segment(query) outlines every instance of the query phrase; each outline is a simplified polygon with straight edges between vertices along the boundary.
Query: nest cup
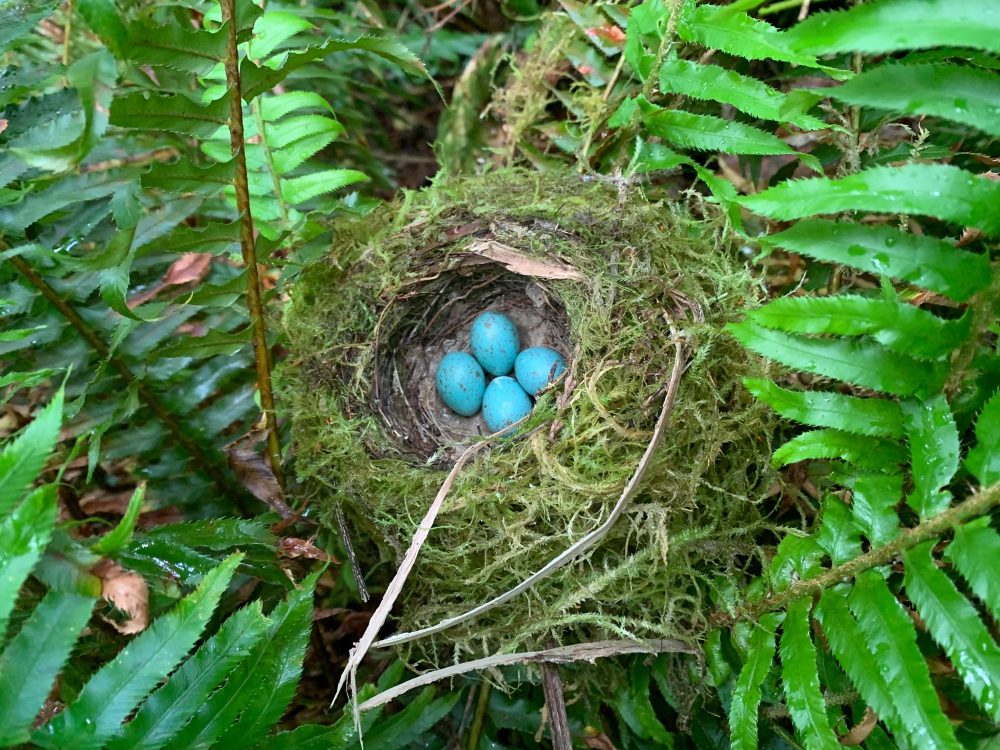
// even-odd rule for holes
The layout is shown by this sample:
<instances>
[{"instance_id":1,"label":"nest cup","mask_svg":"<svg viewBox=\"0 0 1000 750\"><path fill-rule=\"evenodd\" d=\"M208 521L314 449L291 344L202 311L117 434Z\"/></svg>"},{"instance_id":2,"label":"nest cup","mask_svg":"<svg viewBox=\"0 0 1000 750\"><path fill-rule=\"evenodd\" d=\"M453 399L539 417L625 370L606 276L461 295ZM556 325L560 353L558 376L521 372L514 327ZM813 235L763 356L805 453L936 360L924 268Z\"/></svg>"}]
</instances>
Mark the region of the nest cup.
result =
<instances>
[{"instance_id":1,"label":"nest cup","mask_svg":"<svg viewBox=\"0 0 1000 750\"><path fill-rule=\"evenodd\" d=\"M394 568L459 452L487 432L479 417L464 418L447 412L434 390L434 368L445 351L467 348L472 318L487 308L507 313L517 322L523 345L549 345L566 355L569 367L563 379L539 397L530 420L513 438L497 441L461 470L393 611L395 628L410 631L458 615L518 584L608 517L649 444L681 343L683 373L663 441L648 463L639 491L601 543L502 606L436 635L398 647L413 666L430 666L489 654L614 638L698 637L706 628L707 601L718 581L738 580L757 552L752 537L767 473L771 415L741 387L742 378L766 375L764 362L744 350L722 330L759 292L729 244L722 221L700 205L654 204L598 180L572 175L503 171L417 191L371 216L339 224L333 252L303 272L285 321L292 351L279 379L283 401L291 410L296 472L313 509L335 530L340 510L349 520L362 569Z\"/></svg>"}]
</instances>

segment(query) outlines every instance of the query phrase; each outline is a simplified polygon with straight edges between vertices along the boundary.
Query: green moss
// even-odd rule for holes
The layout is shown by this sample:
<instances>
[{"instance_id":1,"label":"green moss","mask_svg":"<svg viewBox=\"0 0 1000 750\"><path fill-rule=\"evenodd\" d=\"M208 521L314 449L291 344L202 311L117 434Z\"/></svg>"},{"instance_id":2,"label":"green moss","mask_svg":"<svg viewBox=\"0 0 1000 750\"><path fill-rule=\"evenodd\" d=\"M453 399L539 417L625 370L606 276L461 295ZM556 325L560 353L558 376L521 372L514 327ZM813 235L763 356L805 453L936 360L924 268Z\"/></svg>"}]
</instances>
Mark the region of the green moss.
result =
<instances>
[{"instance_id":1,"label":"green moss","mask_svg":"<svg viewBox=\"0 0 1000 750\"><path fill-rule=\"evenodd\" d=\"M331 256L308 270L294 291L286 325L292 352L280 375L282 402L291 412L296 471L309 501L334 529L333 509L343 507L358 534L372 540L359 554L367 567L386 559L393 568L448 471L455 444L424 422L428 412L398 396L410 386L403 348L434 344L450 334L436 330L463 305L473 311L520 292L527 280L491 265L467 266L469 244L489 238L536 258L570 263L584 280L536 281L570 356L570 386L540 400L532 427L490 449L461 473L394 611L397 627L409 630L458 614L514 586L606 518L647 445L673 362L674 346L665 312L675 319L691 352L667 434L630 509L598 547L507 604L424 642L407 645L404 655L416 662L441 663L457 658L611 637L698 636L705 628L706 596L717 576L735 577L756 551L752 538L769 450L770 416L741 388L742 377L762 375L765 366L726 335L721 327L757 298L757 289L730 247L720 222L692 216L682 205L650 204L634 193L625 201L613 185L576 176L505 171L407 194L401 203L341 230Z\"/></svg>"}]
</instances>

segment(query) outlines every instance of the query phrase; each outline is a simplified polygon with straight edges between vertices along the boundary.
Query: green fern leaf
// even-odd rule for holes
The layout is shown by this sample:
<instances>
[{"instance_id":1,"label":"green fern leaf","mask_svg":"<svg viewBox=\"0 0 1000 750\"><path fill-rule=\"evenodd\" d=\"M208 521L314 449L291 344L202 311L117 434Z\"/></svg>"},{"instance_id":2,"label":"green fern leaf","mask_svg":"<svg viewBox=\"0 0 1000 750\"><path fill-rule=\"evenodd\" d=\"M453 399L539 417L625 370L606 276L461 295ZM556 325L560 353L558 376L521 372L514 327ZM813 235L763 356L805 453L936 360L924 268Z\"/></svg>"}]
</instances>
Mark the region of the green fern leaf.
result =
<instances>
[{"instance_id":1,"label":"green fern leaf","mask_svg":"<svg viewBox=\"0 0 1000 750\"><path fill-rule=\"evenodd\" d=\"M211 137L219 128L227 125L230 112L231 93L227 93L218 99L207 104L200 104L180 94L147 94L136 92L115 97L111 106L110 122L124 128L166 131L203 139Z\"/></svg>"},{"instance_id":2,"label":"green fern leaf","mask_svg":"<svg viewBox=\"0 0 1000 750\"><path fill-rule=\"evenodd\" d=\"M254 35L249 47L249 58L257 60L264 59L270 55L278 45L297 34L304 31L315 28L311 22L297 14L286 11L268 11L261 15L254 27Z\"/></svg>"},{"instance_id":3,"label":"green fern leaf","mask_svg":"<svg viewBox=\"0 0 1000 750\"><path fill-rule=\"evenodd\" d=\"M643 108L643 121L650 134L658 136L677 146L694 150L713 151L735 154L762 155L781 154L795 155L818 172L822 171L815 157L798 152L776 136L749 125L709 115L699 115L677 110L666 110L646 104Z\"/></svg>"},{"instance_id":4,"label":"green fern leaf","mask_svg":"<svg viewBox=\"0 0 1000 750\"><path fill-rule=\"evenodd\" d=\"M185 226L179 227L164 238L160 245L165 250L176 253L193 252L203 252L215 255L223 255L235 249L239 242L239 222L226 223L213 222L198 228Z\"/></svg>"},{"instance_id":5,"label":"green fern leaf","mask_svg":"<svg viewBox=\"0 0 1000 750\"><path fill-rule=\"evenodd\" d=\"M764 328L750 320L726 326L744 346L762 355L790 367L830 377L885 393L907 396L916 393L936 392L946 377L946 369L941 362L924 363L888 350L878 343L862 340L814 339Z\"/></svg>"},{"instance_id":6,"label":"green fern leaf","mask_svg":"<svg viewBox=\"0 0 1000 750\"><path fill-rule=\"evenodd\" d=\"M340 123L331 118L318 115L304 115L283 120L273 127L268 127L268 142L271 148L275 150L273 154L274 165L279 174L288 174L343 133L344 129Z\"/></svg>"},{"instance_id":7,"label":"green fern leaf","mask_svg":"<svg viewBox=\"0 0 1000 750\"><path fill-rule=\"evenodd\" d=\"M63 390L59 389L49 404L40 411L19 436L7 444L0 453L0 517L10 512L39 475L56 444L62 424L62 414L64 398Z\"/></svg>"},{"instance_id":8,"label":"green fern leaf","mask_svg":"<svg viewBox=\"0 0 1000 750\"><path fill-rule=\"evenodd\" d=\"M268 631L227 682L207 700L190 722L167 743L168 750L197 750L201 748L245 748L260 739L278 720L294 693L311 624L312 589L319 573L310 577L270 614Z\"/></svg>"},{"instance_id":9,"label":"green fern leaf","mask_svg":"<svg viewBox=\"0 0 1000 750\"><path fill-rule=\"evenodd\" d=\"M430 728L448 714L462 695L458 690L434 700L434 688L427 687L404 710L388 719L384 719L374 726L372 730L364 736L365 746L386 750L401 750L425 738Z\"/></svg>"},{"instance_id":10,"label":"green fern leaf","mask_svg":"<svg viewBox=\"0 0 1000 750\"><path fill-rule=\"evenodd\" d=\"M960 447L958 431L950 408L944 396L939 395L923 403L909 401L901 404L911 457L911 471L914 488L907 498L907 502L917 511L923 520L938 514L949 506L952 494L941 491L942 487L950 482L958 468Z\"/></svg>"},{"instance_id":11,"label":"green fern leaf","mask_svg":"<svg viewBox=\"0 0 1000 750\"><path fill-rule=\"evenodd\" d=\"M767 403L781 416L815 427L828 427L855 434L891 438L903 438L902 415L896 402L883 399L863 398L832 392L787 390L766 379L746 379L743 384L755 397Z\"/></svg>"},{"instance_id":12,"label":"green fern leaf","mask_svg":"<svg viewBox=\"0 0 1000 750\"><path fill-rule=\"evenodd\" d=\"M1000 53L1000 7L977 0L882 0L857 6L849 10L829 13L815 13L788 32L790 46L798 52L820 55L854 51L869 54L882 54L898 50L909 50L940 46L972 47Z\"/></svg>"},{"instance_id":13,"label":"green fern leaf","mask_svg":"<svg viewBox=\"0 0 1000 750\"><path fill-rule=\"evenodd\" d=\"M820 528L816 534L816 542L830 557L832 564L839 565L858 557L861 553L860 531L853 521L850 509L836 496L827 496L823 502Z\"/></svg>"},{"instance_id":14,"label":"green fern leaf","mask_svg":"<svg viewBox=\"0 0 1000 750\"><path fill-rule=\"evenodd\" d=\"M971 693L996 723L1000 721L1000 650L975 609L946 575L937 568L932 557L932 550L938 541L934 540L915 547L904 554L906 593L914 604L935 640L943 647Z\"/></svg>"},{"instance_id":15,"label":"green fern leaf","mask_svg":"<svg viewBox=\"0 0 1000 750\"><path fill-rule=\"evenodd\" d=\"M96 599L75 594L52 591L46 594L0 656L0 746L17 745L28 741L32 724L50 692L53 683L63 667L77 638L87 623Z\"/></svg>"},{"instance_id":16,"label":"green fern leaf","mask_svg":"<svg viewBox=\"0 0 1000 750\"><path fill-rule=\"evenodd\" d=\"M977 445L967 453L966 467L984 487L1000 481L1000 390L989 399L978 417L975 430L977 439Z\"/></svg>"},{"instance_id":17,"label":"green fern leaf","mask_svg":"<svg viewBox=\"0 0 1000 750\"><path fill-rule=\"evenodd\" d=\"M766 238L767 243L820 260L849 266L872 274L892 276L942 294L961 302L989 286L991 274L988 257L955 248L950 244L932 237L907 234L887 226L867 226L855 223L816 219L798 222L788 229Z\"/></svg>"},{"instance_id":18,"label":"green fern leaf","mask_svg":"<svg viewBox=\"0 0 1000 750\"><path fill-rule=\"evenodd\" d=\"M877 571L870 571L858 576L848 604L856 617L872 656L887 685L891 686L893 701L899 716L912 738L921 740L921 745L946 750L959 750L961 746L956 739L953 729L942 709L936 692L930 678L929 669L916 643L916 631L912 621Z\"/></svg>"},{"instance_id":19,"label":"green fern leaf","mask_svg":"<svg viewBox=\"0 0 1000 750\"><path fill-rule=\"evenodd\" d=\"M258 102L262 116L266 123L275 122L294 111L305 109L320 109L334 115L334 110L323 97L313 91L291 91L278 94L270 95L263 98Z\"/></svg>"},{"instance_id":20,"label":"green fern leaf","mask_svg":"<svg viewBox=\"0 0 1000 750\"><path fill-rule=\"evenodd\" d=\"M1000 136L1000 77L996 73L959 65L940 63L921 64L888 64L863 73L836 88L824 89L819 92L852 105L863 106L900 113L937 116L977 128L994 136Z\"/></svg>"},{"instance_id":21,"label":"green fern leaf","mask_svg":"<svg viewBox=\"0 0 1000 750\"><path fill-rule=\"evenodd\" d=\"M869 335L891 350L919 359L937 359L946 355L961 345L969 335L971 324L971 315L954 320L945 320L921 308L901 303L897 298L877 299L845 294L827 297L783 297L748 313L748 318L767 327L790 332L814 334Z\"/></svg>"},{"instance_id":22,"label":"green fern leaf","mask_svg":"<svg viewBox=\"0 0 1000 750\"><path fill-rule=\"evenodd\" d=\"M853 494L852 501L852 511L854 523L868 539L872 545L880 546L894 540L899 535L899 520L895 508L903 498L903 478L901 474L894 474L879 474L857 475L841 479L842 483L851 488Z\"/></svg>"},{"instance_id":23,"label":"green fern leaf","mask_svg":"<svg viewBox=\"0 0 1000 750\"><path fill-rule=\"evenodd\" d=\"M810 635L809 613L812 599L802 598L794 601L788 606L781 637L779 650L782 668L781 676L788 709L795 727L807 750L840 750L840 746L827 718L823 697L821 693L816 658L816 650Z\"/></svg>"},{"instance_id":24,"label":"green fern leaf","mask_svg":"<svg viewBox=\"0 0 1000 750\"><path fill-rule=\"evenodd\" d=\"M229 25L223 24L217 32L185 29L183 25L175 23L162 26L151 25L147 23L139 23L130 25L128 33L128 57L137 64L168 68L197 75L205 75L224 60Z\"/></svg>"},{"instance_id":25,"label":"green fern leaf","mask_svg":"<svg viewBox=\"0 0 1000 750\"><path fill-rule=\"evenodd\" d=\"M236 170L236 160L231 158L225 161L204 167L197 166L187 160L168 163L155 163L141 178L142 186L147 189L153 189L182 194L195 194L210 198L232 183Z\"/></svg>"},{"instance_id":26,"label":"green fern leaf","mask_svg":"<svg viewBox=\"0 0 1000 750\"><path fill-rule=\"evenodd\" d=\"M638 738L651 741L660 747L668 747L673 744L671 735L657 716L651 701L651 671L649 665L634 661L631 668L628 688L617 693L612 703L618 715Z\"/></svg>"},{"instance_id":27,"label":"green fern leaf","mask_svg":"<svg viewBox=\"0 0 1000 750\"><path fill-rule=\"evenodd\" d=\"M907 457L905 450L897 443L879 438L852 434L833 429L825 428L803 433L785 443L773 453L772 464L777 467L809 459L831 459L838 458L864 469L874 471L889 471L905 462Z\"/></svg>"},{"instance_id":28,"label":"green fern leaf","mask_svg":"<svg viewBox=\"0 0 1000 750\"><path fill-rule=\"evenodd\" d=\"M78 0L77 7L87 24L91 29L117 57L122 57L127 44L128 31L121 19L121 13L118 8L115 0Z\"/></svg>"},{"instance_id":29,"label":"green fern leaf","mask_svg":"<svg viewBox=\"0 0 1000 750\"><path fill-rule=\"evenodd\" d=\"M125 725L120 735L109 744L109 750L156 750L164 745L204 704L213 690L227 678L239 663L262 638L268 626L268 620L262 614L260 601L255 601L228 618L216 634L205 642L167 681L148 698L132 720Z\"/></svg>"},{"instance_id":30,"label":"green fern leaf","mask_svg":"<svg viewBox=\"0 0 1000 750\"><path fill-rule=\"evenodd\" d=\"M895 733L907 737L906 728L900 718L893 699L893 693L882 674L872 666L873 655L866 646L868 639L849 610L847 602L847 586L824 591L813 613L822 626L831 651L863 698L875 711L883 722Z\"/></svg>"},{"instance_id":31,"label":"green fern leaf","mask_svg":"<svg viewBox=\"0 0 1000 750\"><path fill-rule=\"evenodd\" d=\"M5 2L0 5L0 54L6 51L11 45L15 41L55 11L60 4L54 0L27 0L23 2Z\"/></svg>"},{"instance_id":32,"label":"green fern leaf","mask_svg":"<svg viewBox=\"0 0 1000 750\"><path fill-rule=\"evenodd\" d=\"M719 50L748 60L777 60L810 67L818 66L815 56L793 50L789 36L766 22L752 17L743 12L733 12L722 6L704 4L695 7L693 3L686 6L677 27L677 33L684 41L697 43L706 48Z\"/></svg>"},{"instance_id":33,"label":"green fern leaf","mask_svg":"<svg viewBox=\"0 0 1000 750\"><path fill-rule=\"evenodd\" d=\"M945 552L945 557L952 562L975 594L989 609L995 618L1000 618L1000 572L994 564L983 564L983 561L994 561L1000 559L1000 536L989 525L990 518L982 518L956 529L954 539Z\"/></svg>"},{"instance_id":34,"label":"green fern leaf","mask_svg":"<svg viewBox=\"0 0 1000 750\"><path fill-rule=\"evenodd\" d=\"M234 519L218 518L216 519L195 521L159 526L149 530L143 536L143 540L156 540L163 543L222 550L238 547L258 545L273 548L276 543L275 537L262 519Z\"/></svg>"},{"instance_id":35,"label":"green fern leaf","mask_svg":"<svg viewBox=\"0 0 1000 750\"><path fill-rule=\"evenodd\" d=\"M990 236L1000 234L1000 213L994 209L1000 201L1000 183L950 165L938 164L912 164L900 167L877 167L838 179L820 178L786 181L757 194L743 197L739 201L745 208L770 218L785 220L797 219L820 214L831 214L847 211L861 211L926 215L979 229Z\"/></svg>"},{"instance_id":36,"label":"green fern leaf","mask_svg":"<svg viewBox=\"0 0 1000 750\"><path fill-rule=\"evenodd\" d=\"M775 632L784 615L773 613L769 613L762 616L750 637L747 660L740 672L732 699L729 715L731 741L733 750L755 750L758 746L758 713L761 696L761 686L770 670L775 653Z\"/></svg>"},{"instance_id":37,"label":"green fern leaf","mask_svg":"<svg viewBox=\"0 0 1000 750\"><path fill-rule=\"evenodd\" d=\"M34 743L53 750L99 750L116 734L122 721L129 715L156 684L172 671L194 645L216 607L242 557L238 554L229 557L215 569L206 575L197 589L182 600L169 612L155 621L150 627L124 648L120 654L91 677L74 702L33 735Z\"/></svg>"},{"instance_id":38,"label":"green fern leaf","mask_svg":"<svg viewBox=\"0 0 1000 750\"><path fill-rule=\"evenodd\" d=\"M10 614L16 601L20 588L41 557L51 538L56 519L55 486L46 485L32 492L7 516L0 520L0 641L5 632Z\"/></svg>"},{"instance_id":39,"label":"green fern leaf","mask_svg":"<svg viewBox=\"0 0 1000 750\"><path fill-rule=\"evenodd\" d=\"M125 513L118 525L112 531L98 539L92 548L94 552L106 556L113 555L125 548L131 541L137 521L141 511L145 495L145 485L139 485L133 493L131 497Z\"/></svg>"},{"instance_id":40,"label":"green fern leaf","mask_svg":"<svg viewBox=\"0 0 1000 750\"><path fill-rule=\"evenodd\" d=\"M280 732L270 736L254 746L254 750L353 750L360 747L358 734L351 718L348 714L331 726L317 725L303 725L293 730ZM372 746L369 730L378 719L380 715L376 709L361 714L361 726L367 748Z\"/></svg>"},{"instance_id":41,"label":"green fern leaf","mask_svg":"<svg viewBox=\"0 0 1000 750\"><path fill-rule=\"evenodd\" d=\"M355 183L368 180L368 176L359 171L347 169L332 169L312 173L281 181L282 196L287 203L297 205L324 194Z\"/></svg>"},{"instance_id":42,"label":"green fern leaf","mask_svg":"<svg viewBox=\"0 0 1000 750\"><path fill-rule=\"evenodd\" d=\"M821 119L805 114L799 114L788 117L782 116L782 109L787 103L786 95L756 79L722 67L671 57L662 64L659 75L659 86L661 93L678 93L694 99L724 102L754 117L778 122L787 121L805 130L815 130L827 127Z\"/></svg>"}]
</instances>

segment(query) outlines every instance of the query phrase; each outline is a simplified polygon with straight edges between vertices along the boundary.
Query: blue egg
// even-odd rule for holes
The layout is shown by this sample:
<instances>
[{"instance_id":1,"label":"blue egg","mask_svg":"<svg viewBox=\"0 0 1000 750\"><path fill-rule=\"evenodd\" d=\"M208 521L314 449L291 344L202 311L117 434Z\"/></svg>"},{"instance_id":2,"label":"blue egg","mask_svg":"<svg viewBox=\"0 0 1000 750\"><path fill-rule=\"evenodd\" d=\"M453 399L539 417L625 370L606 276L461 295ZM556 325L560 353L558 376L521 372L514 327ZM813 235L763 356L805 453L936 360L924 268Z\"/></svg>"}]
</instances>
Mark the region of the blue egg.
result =
<instances>
[{"instance_id":1,"label":"blue egg","mask_svg":"<svg viewBox=\"0 0 1000 750\"><path fill-rule=\"evenodd\" d=\"M497 432L520 420L531 412L532 406L531 400L514 378L504 376L493 379L487 388L483 397L483 410L482 414L488 428L493 432Z\"/></svg>"},{"instance_id":2,"label":"blue egg","mask_svg":"<svg viewBox=\"0 0 1000 750\"><path fill-rule=\"evenodd\" d=\"M521 345L516 327L509 317L501 313L489 311L480 314L473 322L470 341L473 355L487 372L495 376L508 375L511 371Z\"/></svg>"},{"instance_id":3,"label":"blue egg","mask_svg":"<svg viewBox=\"0 0 1000 750\"><path fill-rule=\"evenodd\" d=\"M470 354L463 352L450 352L442 358L436 371L435 380L437 391L444 403L453 411L463 416L473 416L480 410L486 385L483 369Z\"/></svg>"},{"instance_id":4,"label":"blue egg","mask_svg":"<svg viewBox=\"0 0 1000 750\"><path fill-rule=\"evenodd\" d=\"M566 367L565 361L561 354L547 347L531 347L520 352L515 361L514 367L515 377L523 389L531 396L536 396L543 388L556 380Z\"/></svg>"}]
</instances>

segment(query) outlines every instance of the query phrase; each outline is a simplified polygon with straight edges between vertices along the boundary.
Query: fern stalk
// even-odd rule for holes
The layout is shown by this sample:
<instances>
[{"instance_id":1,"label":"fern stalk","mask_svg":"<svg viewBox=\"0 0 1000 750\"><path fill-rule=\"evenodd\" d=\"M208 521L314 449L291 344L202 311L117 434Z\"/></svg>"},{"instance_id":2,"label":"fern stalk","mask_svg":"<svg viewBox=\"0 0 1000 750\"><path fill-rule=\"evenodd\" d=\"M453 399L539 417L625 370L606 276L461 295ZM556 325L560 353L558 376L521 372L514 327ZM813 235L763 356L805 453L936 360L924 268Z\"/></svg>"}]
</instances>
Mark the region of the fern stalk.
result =
<instances>
[{"instance_id":1,"label":"fern stalk","mask_svg":"<svg viewBox=\"0 0 1000 750\"><path fill-rule=\"evenodd\" d=\"M281 450L276 418L271 376L271 359L267 341L267 328L255 247L253 220L250 207L249 181L246 162L238 46L235 0L220 0L222 21L229 21L226 51L224 64L228 86L232 94L229 127L231 148L236 160L236 170L233 182L237 207L240 217L240 235L242 255L247 271L247 305L251 320L253 345L261 404L267 431L266 445L272 471L279 486L283 491L285 485L281 462Z\"/></svg>"},{"instance_id":2,"label":"fern stalk","mask_svg":"<svg viewBox=\"0 0 1000 750\"><path fill-rule=\"evenodd\" d=\"M767 612L784 609L791 602L801 597L817 594L841 582L849 581L868 570L887 564L898 558L903 552L927 540L936 538L970 520L986 513L1000 503L1000 481L982 489L961 503L900 534L895 540L872 550L848 562L831 568L819 576L796 582L783 591L729 612L717 612L709 619L713 626L728 626L741 621L755 621Z\"/></svg>"},{"instance_id":3,"label":"fern stalk","mask_svg":"<svg viewBox=\"0 0 1000 750\"><path fill-rule=\"evenodd\" d=\"M209 476L219 489L233 500L243 512L249 512L243 505L244 492L234 484L220 467L220 462L214 461L205 448L189 436L175 414L162 403L156 393L119 358L112 354L106 342L89 326L72 305L67 302L20 256L12 256L10 262L80 334L95 351L130 385L135 385L139 398L167 428L177 441L192 457L204 473Z\"/></svg>"}]
</instances>

